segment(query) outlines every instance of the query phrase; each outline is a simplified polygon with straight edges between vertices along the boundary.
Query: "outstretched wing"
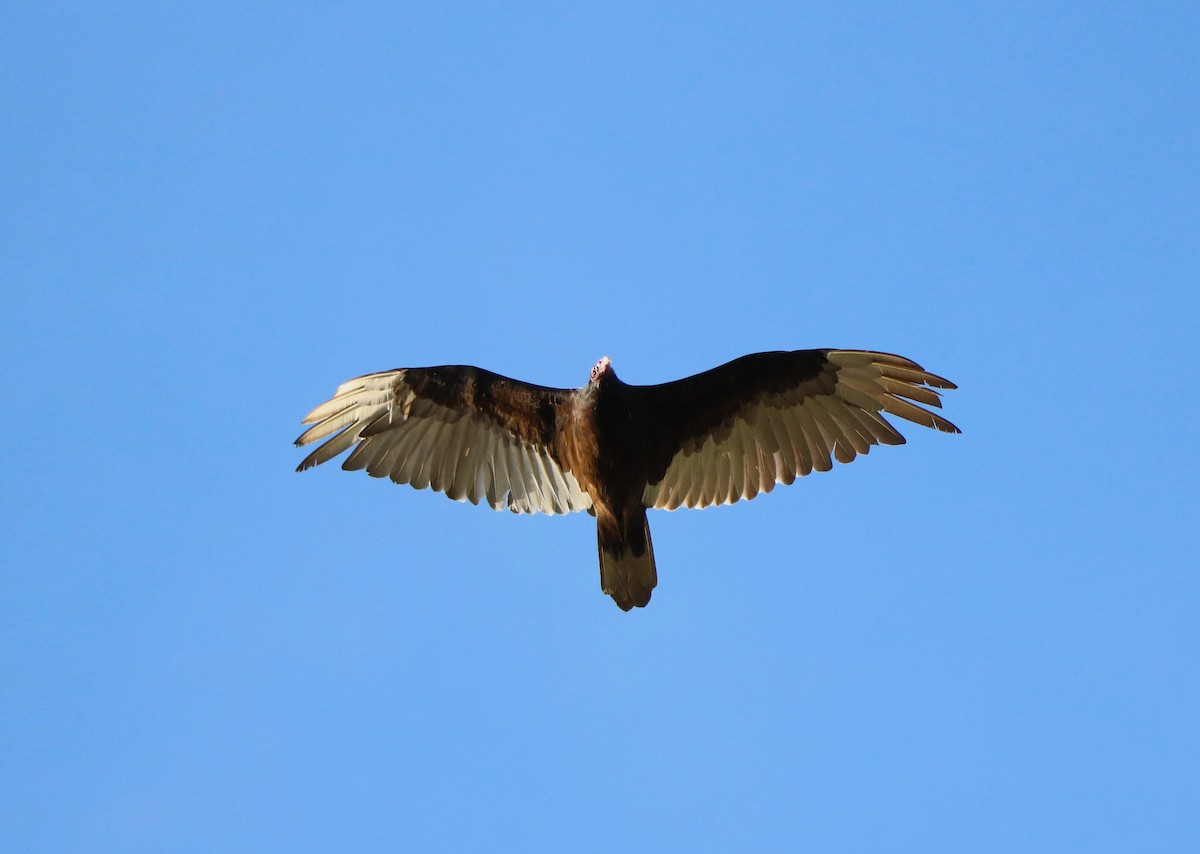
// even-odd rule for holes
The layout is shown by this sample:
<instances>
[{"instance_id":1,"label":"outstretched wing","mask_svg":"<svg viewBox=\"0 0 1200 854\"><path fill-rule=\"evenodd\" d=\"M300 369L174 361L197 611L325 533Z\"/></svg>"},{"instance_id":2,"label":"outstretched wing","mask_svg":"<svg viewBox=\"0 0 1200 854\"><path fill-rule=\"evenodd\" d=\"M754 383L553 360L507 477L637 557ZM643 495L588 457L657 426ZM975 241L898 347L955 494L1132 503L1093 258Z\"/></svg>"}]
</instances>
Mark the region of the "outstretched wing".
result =
<instances>
[{"instance_id":1,"label":"outstretched wing","mask_svg":"<svg viewBox=\"0 0 1200 854\"><path fill-rule=\"evenodd\" d=\"M660 509L699 508L731 503L773 490L776 483L792 484L796 477L831 469L833 460L849 462L876 444L902 445L905 440L883 416L885 412L947 433L961 432L953 424L925 407L941 407L937 389L954 389L954 384L897 355L838 349L751 354L693 377L662 385L637 387L642 406L657 413L659 422L665 425L662 442L654 455L644 499L646 506Z\"/></svg>"},{"instance_id":2,"label":"outstretched wing","mask_svg":"<svg viewBox=\"0 0 1200 854\"><path fill-rule=\"evenodd\" d=\"M362 376L340 385L332 399L314 409L302 422L313 425L295 441L298 446L326 440L299 465L297 472L319 465L356 446L341 467L347 470L365 469L370 475L441 492L454 499L524 513L562 514L590 508L591 502L573 475L559 464L553 450L558 414L572 392L531 385L467 365L401 369Z\"/></svg>"}]
</instances>

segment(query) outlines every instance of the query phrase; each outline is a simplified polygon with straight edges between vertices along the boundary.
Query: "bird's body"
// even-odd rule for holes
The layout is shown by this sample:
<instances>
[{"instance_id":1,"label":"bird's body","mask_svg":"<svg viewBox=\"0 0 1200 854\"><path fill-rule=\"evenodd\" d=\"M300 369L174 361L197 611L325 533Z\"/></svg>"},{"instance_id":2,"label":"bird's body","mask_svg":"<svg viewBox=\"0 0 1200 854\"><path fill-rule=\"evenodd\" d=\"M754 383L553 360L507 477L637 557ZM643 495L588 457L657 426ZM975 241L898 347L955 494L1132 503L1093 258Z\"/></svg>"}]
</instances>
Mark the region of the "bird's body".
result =
<instances>
[{"instance_id":1,"label":"bird's body","mask_svg":"<svg viewBox=\"0 0 1200 854\"><path fill-rule=\"evenodd\" d=\"M959 432L950 422L919 405L940 406L936 390L955 386L902 357L868 351L805 350L753 354L683 380L652 386L627 385L616 376L607 357L595 364L587 386L573 390L539 387L466 365L402 369L351 379L303 421L314 425L297 440L298 445L328 439L301 463L299 471L326 461L356 445L342 467L442 492L451 497L519 512L565 513L584 509L596 516L602 587L623 610L646 605L658 580L645 510L707 507L749 498L815 470L829 470L833 459L846 463L875 444L901 444L904 440L882 416L883 411L947 432Z\"/></svg>"}]
</instances>

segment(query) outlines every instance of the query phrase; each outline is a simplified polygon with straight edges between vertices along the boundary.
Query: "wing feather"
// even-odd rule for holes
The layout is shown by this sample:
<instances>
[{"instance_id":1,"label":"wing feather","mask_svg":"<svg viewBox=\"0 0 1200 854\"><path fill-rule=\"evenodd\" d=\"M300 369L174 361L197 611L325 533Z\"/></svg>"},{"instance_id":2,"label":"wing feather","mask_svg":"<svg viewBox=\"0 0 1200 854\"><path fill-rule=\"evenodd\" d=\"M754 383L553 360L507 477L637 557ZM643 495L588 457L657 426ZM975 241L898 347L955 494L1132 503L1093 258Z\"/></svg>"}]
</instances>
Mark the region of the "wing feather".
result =
<instances>
[{"instance_id":1,"label":"wing feather","mask_svg":"<svg viewBox=\"0 0 1200 854\"><path fill-rule=\"evenodd\" d=\"M469 434L473 426L468 419L462 419L449 424L438 425L437 433L446 433L445 437L439 436L439 441L423 454L421 465L429 470L429 488L442 493L453 500L463 501L462 492L456 485L459 469L468 453L470 442ZM432 447L438 448L436 452L432 452ZM416 452L415 447L410 453Z\"/></svg>"},{"instance_id":2,"label":"wing feather","mask_svg":"<svg viewBox=\"0 0 1200 854\"><path fill-rule=\"evenodd\" d=\"M787 428L783 423L778 410L772 407L765 407L763 411L764 421L774 436L778 448L776 470L777 481L784 484L789 485L794 482L799 466L798 457Z\"/></svg>"},{"instance_id":3,"label":"wing feather","mask_svg":"<svg viewBox=\"0 0 1200 854\"><path fill-rule=\"evenodd\" d=\"M381 443L373 443L369 444L360 442L342 463L343 470L365 470L369 472L376 471L381 462L389 451L389 447Z\"/></svg>"},{"instance_id":4,"label":"wing feather","mask_svg":"<svg viewBox=\"0 0 1200 854\"><path fill-rule=\"evenodd\" d=\"M839 432L841 437L853 450L857 454L868 454L871 445L870 436L861 432L860 425L849 415L845 402L838 398L822 396L811 399L811 403L816 407L824 410L827 416Z\"/></svg>"},{"instance_id":5,"label":"wing feather","mask_svg":"<svg viewBox=\"0 0 1200 854\"><path fill-rule=\"evenodd\" d=\"M501 447L506 444L511 444L506 438L489 431L487 435L486 464L480 467L478 477L479 489L487 493L489 505L492 509L500 510L511 506L514 484L513 474L507 465L507 458L501 454ZM496 473L496 466L501 466L501 473Z\"/></svg>"},{"instance_id":6,"label":"wing feather","mask_svg":"<svg viewBox=\"0 0 1200 854\"><path fill-rule=\"evenodd\" d=\"M439 486L433 488L440 492L444 492L447 498L451 498L457 501L463 501L463 494L454 487L458 476L458 468L462 463L463 454L466 449L469 426L467 419L458 419L450 429L450 434L446 441L446 451L438 468L437 478Z\"/></svg>"},{"instance_id":7,"label":"wing feather","mask_svg":"<svg viewBox=\"0 0 1200 854\"><path fill-rule=\"evenodd\" d=\"M814 470L824 472L832 469L832 461L831 457L832 443L831 438L824 434L812 411L812 407L801 404L793 409L794 416L800 426L801 432L808 445Z\"/></svg>"},{"instance_id":8,"label":"wing feather","mask_svg":"<svg viewBox=\"0 0 1200 854\"><path fill-rule=\"evenodd\" d=\"M486 438L482 425L472 425L469 441L459 462L454 482L459 491L459 496L476 505L487 498L490 507L501 503L503 497L490 490L491 483L481 483L480 472L486 469L488 461L487 457Z\"/></svg>"},{"instance_id":9,"label":"wing feather","mask_svg":"<svg viewBox=\"0 0 1200 854\"><path fill-rule=\"evenodd\" d=\"M477 425L466 419L462 419L464 426L455 445L448 449L452 452L445 457L442 470L444 478L443 482L445 494L455 500L472 499L472 503L478 504L478 496L473 489L476 482L473 456L477 451L477 443L480 438L477 434Z\"/></svg>"},{"instance_id":10,"label":"wing feather","mask_svg":"<svg viewBox=\"0 0 1200 854\"><path fill-rule=\"evenodd\" d=\"M524 457L526 466L530 470L534 488L530 494L530 499L547 508L552 512L559 501L561 495L566 493L557 482L556 474L548 469L541 458L525 449Z\"/></svg>"},{"instance_id":11,"label":"wing feather","mask_svg":"<svg viewBox=\"0 0 1200 854\"><path fill-rule=\"evenodd\" d=\"M678 413L676 449L660 470L662 478L645 488L646 506L666 509L707 507L753 497L816 471L830 471L835 460L846 464L878 444L899 445L906 440L883 415L889 414L939 431L957 433L959 428L926 407L941 408L939 390L956 388L954 384L903 357L874 351L818 350L754 354L684 380L648 388L659 390L665 401L662 411Z\"/></svg>"},{"instance_id":12,"label":"wing feather","mask_svg":"<svg viewBox=\"0 0 1200 854\"><path fill-rule=\"evenodd\" d=\"M706 505L715 503L717 472L719 458L716 452L716 441L711 437L701 444L698 458L700 483L698 488L694 494L688 495L692 502L688 506Z\"/></svg>"},{"instance_id":13,"label":"wing feather","mask_svg":"<svg viewBox=\"0 0 1200 854\"><path fill-rule=\"evenodd\" d=\"M758 450L753 483L753 489L745 498L749 499L760 493L769 492L773 489L778 480L776 462L779 452L769 425L764 421L753 427L753 434Z\"/></svg>"},{"instance_id":14,"label":"wing feather","mask_svg":"<svg viewBox=\"0 0 1200 854\"><path fill-rule=\"evenodd\" d=\"M502 455L498 455L509 471L510 501L514 507L526 508L531 505L527 484L532 485L532 473L527 470L520 447L514 442L507 442Z\"/></svg>"},{"instance_id":15,"label":"wing feather","mask_svg":"<svg viewBox=\"0 0 1200 854\"><path fill-rule=\"evenodd\" d=\"M726 485L725 498L725 503L733 503L737 501L744 487L746 472L747 453L743 441L744 437L740 422L735 422L727 442L725 459L729 465L729 471Z\"/></svg>"},{"instance_id":16,"label":"wing feather","mask_svg":"<svg viewBox=\"0 0 1200 854\"><path fill-rule=\"evenodd\" d=\"M796 473L800 476L807 476L814 470L814 459L811 448L802 423L798 417L788 417L787 411L779 411L778 415L788 431L797 454L798 469Z\"/></svg>"},{"instance_id":17,"label":"wing feather","mask_svg":"<svg viewBox=\"0 0 1200 854\"><path fill-rule=\"evenodd\" d=\"M395 483L415 483L419 480L422 459L411 452L430 434L438 431L441 426L429 419L412 419L410 430L391 443L380 440L361 442L341 466L346 470L361 469L374 478L388 478Z\"/></svg>"},{"instance_id":18,"label":"wing feather","mask_svg":"<svg viewBox=\"0 0 1200 854\"><path fill-rule=\"evenodd\" d=\"M343 467L444 493L453 499L526 513L565 513L589 509L592 503L572 473L563 467L555 452L556 417L573 392L530 385L467 365L397 370L365 375L343 383L329 400L312 410L302 421L309 426L296 441L301 446L322 441L297 468L302 471L330 460L353 448Z\"/></svg>"},{"instance_id":19,"label":"wing feather","mask_svg":"<svg viewBox=\"0 0 1200 854\"><path fill-rule=\"evenodd\" d=\"M319 465L335 457L350 448L357 440L357 435L350 425L346 425L343 430L307 456L300 465L300 470Z\"/></svg>"},{"instance_id":20,"label":"wing feather","mask_svg":"<svg viewBox=\"0 0 1200 854\"><path fill-rule=\"evenodd\" d=\"M408 459L409 469L414 474L408 482L414 489L430 489L430 477L433 473L433 464L438 461L438 457L433 452L434 446L439 445L440 434L444 430L444 425L435 419L425 419L426 427L425 432L410 448L408 452Z\"/></svg>"},{"instance_id":21,"label":"wing feather","mask_svg":"<svg viewBox=\"0 0 1200 854\"><path fill-rule=\"evenodd\" d=\"M511 498L512 490L511 478L501 451L501 438L490 432L486 432L487 446L484 453L485 462L477 473L477 481L481 484L480 489L487 493L489 506L493 509L502 509Z\"/></svg>"},{"instance_id":22,"label":"wing feather","mask_svg":"<svg viewBox=\"0 0 1200 854\"><path fill-rule=\"evenodd\" d=\"M812 398L803 405L805 410L817 425L821 432L823 445L831 451L833 458L839 462L846 463L852 461L856 455L854 451L850 446L840 426L835 423L831 413L825 405L822 398Z\"/></svg>"}]
</instances>

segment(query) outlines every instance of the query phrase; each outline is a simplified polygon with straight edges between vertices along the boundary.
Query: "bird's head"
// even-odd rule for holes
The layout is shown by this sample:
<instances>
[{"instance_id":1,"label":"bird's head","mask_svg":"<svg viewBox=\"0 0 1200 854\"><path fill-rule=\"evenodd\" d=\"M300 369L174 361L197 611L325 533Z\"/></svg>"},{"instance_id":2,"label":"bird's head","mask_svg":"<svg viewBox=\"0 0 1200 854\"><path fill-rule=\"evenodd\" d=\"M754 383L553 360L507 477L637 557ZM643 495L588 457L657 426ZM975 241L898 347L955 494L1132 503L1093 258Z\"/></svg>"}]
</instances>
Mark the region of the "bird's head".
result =
<instances>
[{"instance_id":1,"label":"bird's head","mask_svg":"<svg viewBox=\"0 0 1200 854\"><path fill-rule=\"evenodd\" d=\"M593 385L597 385L605 376L613 374L611 367L611 361L609 357L604 356L595 364L591 370L589 384Z\"/></svg>"}]
</instances>

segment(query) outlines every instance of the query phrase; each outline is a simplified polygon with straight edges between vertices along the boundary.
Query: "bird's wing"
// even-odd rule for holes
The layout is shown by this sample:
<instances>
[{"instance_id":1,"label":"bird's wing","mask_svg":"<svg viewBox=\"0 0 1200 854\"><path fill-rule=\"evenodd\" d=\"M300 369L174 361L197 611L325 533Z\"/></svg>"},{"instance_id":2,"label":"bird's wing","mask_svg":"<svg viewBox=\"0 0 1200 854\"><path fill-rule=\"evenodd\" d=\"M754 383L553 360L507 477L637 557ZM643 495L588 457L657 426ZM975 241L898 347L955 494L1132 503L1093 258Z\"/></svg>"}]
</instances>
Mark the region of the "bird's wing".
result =
<instances>
[{"instance_id":1,"label":"bird's wing","mask_svg":"<svg viewBox=\"0 0 1200 854\"><path fill-rule=\"evenodd\" d=\"M696 376L657 386L637 386L642 403L664 425L663 436L648 466L650 474L644 496L645 506L662 509L699 508L731 503L773 490L776 483L791 484L797 476L831 469L833 460L846 463L876 444L904 444L904 438L882 415L888 413L944 432L957 433L959 428L926 407L941 407L937 389L953 389L955 384L902 357L878 352L847 350L811 350L752 354Z\"/></svg>"},{"instance_id":2,"label":"bird's wing","mask_svg":"<svg viewBox=\"0 0 1200 854\"><path fill-rule=\"evenodd\" d=\"M573 475L557 461L553 450L558 411L572 392L531 385L467 365L401 369L365 375L340 385L332 399L314 409L302 422L313 425L295 441L300 446L326 439L299 465L299 471L321 464L356 446L341 467L347 470L365 469L370 475L441 492L454 499L522 513L562 514L591 508L591 502Z\"/></svg>"}]
</instances>

